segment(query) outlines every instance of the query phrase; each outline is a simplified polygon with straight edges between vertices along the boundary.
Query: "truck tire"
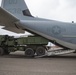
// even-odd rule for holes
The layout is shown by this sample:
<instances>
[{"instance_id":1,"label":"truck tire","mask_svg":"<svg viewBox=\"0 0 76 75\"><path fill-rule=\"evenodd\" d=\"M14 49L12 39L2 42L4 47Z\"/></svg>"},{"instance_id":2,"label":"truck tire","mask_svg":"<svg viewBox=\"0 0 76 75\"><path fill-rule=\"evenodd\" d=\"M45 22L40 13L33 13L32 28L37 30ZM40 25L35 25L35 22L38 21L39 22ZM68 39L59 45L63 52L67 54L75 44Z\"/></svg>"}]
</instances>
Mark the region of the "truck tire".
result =
<instances>
[{"instance_id":1,"label":"truck tire","mask_svg":"<svg viewBox=\"0 0 76 75\"><path fill-rule=\"evenodd\" d=\"M45 55L46 48L45 50L45 48L40 46L41 47L37 47L36 52L37 56L40 56Z\"/></svg>"},{"instance_id":2,"label":"truck tire","mask_svg":"<svg viewBox=\"0 0 76 75\"><path fill-rule=\"evenodd\" d=\"M31 48L27 48L25 51L25 56L29 57L33 57L34 55L34 50Z\"/></svg>"},{"instance_id":3,"label":"truck tire","mask_svg":"<svg viewBox=\"0 0 76 75\"><path fill-rule=\"evenodd\" d=\"M4 55L4 51L0 46L0 56Z\"/></svg>"},{"instance_id":4,"label":"truck tire","mask_svg":"<svg viewBox=\"0 0 76 75\"><path fill-rule=\"evenodd\" d=\"M7 50L4 51L5 55L9 55L11 53Z\"/></svg>"}]
</instances>

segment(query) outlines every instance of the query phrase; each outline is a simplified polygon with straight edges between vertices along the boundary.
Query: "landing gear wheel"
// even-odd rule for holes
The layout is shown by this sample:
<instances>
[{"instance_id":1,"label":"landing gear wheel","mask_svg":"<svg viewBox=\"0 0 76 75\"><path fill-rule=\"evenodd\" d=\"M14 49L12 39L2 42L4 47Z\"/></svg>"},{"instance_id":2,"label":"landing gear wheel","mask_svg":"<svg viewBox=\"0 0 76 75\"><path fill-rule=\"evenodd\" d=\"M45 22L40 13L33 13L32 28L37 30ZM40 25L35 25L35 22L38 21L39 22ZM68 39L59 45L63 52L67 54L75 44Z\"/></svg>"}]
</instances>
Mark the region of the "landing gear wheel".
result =
<instances>
[{"instance_id":1,"label":"landing gear wheel","mask_svg":"<svg viewBox=\"0 0 76 75\"><path fill-rule=\"evenodd\" d=\"M47 50L43 47L38 47L36 50L37 57L38 56L46 55L45 54L45 50Z\"/></svg>"},{"instance_id":2,"label":"landing gear wheel","mask_svg":"<svg viewBox=\"0 0 76 75\"><path fill-rule=\"evenodd\" d=\"M31 48L27 48L25 51L25 56L29 57L33 57L34 55L34 50Z\"/></svg>"},{"instance_id":3,"label":"landing gear wheel","mask_svg":"<svg viewBox=\"0 0 76 75\"><path fill-rule=\"evenodd\" d=\"M0 50L0 56L4 55L4 51L1 47Z\"/></svg>"}]
</instances>

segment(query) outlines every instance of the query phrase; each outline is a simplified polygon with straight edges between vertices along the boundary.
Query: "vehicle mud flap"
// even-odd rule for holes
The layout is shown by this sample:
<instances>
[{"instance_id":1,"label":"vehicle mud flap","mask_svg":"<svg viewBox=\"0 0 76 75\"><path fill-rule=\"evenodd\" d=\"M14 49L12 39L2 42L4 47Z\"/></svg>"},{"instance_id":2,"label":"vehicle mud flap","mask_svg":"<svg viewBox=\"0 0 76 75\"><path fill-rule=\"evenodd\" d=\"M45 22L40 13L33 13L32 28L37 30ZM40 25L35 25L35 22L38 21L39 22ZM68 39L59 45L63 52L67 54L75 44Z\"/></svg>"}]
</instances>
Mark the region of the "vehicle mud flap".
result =
<instances>
[{"instance_id":1,"label":"vehicle mud flap","mask_svg":"<svg viewBox=\"0 0 76 75\"><path fill-rule=\"evenodd\" d=\"M4 55L4 51L0 46L0 56Z\"/></svg>"}]
</instances>

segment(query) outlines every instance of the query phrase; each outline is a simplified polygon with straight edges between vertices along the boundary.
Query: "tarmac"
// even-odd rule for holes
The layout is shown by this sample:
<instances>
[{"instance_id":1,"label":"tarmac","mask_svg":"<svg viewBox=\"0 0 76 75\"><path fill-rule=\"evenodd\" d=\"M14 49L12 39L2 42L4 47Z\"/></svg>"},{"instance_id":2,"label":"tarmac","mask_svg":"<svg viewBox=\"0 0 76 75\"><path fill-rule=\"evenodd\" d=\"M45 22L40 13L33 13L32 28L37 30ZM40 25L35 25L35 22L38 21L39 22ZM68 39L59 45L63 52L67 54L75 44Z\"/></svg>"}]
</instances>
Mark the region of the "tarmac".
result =
<instances>
[{"instance_id":1,"label":"tarmac","mask_svg":"<svg viewBox=\"0 0 76 75\"><path fill-rule=\"evenodd\" d=\"M74 53L70 54L61 56L52 56L48 57L36 58L27 58L24 56L24 52L16 52L14 53L9 54L11 55L0 56L0 75L76 75L76 54L72 54Z\"/></svg>"}]
</instances>

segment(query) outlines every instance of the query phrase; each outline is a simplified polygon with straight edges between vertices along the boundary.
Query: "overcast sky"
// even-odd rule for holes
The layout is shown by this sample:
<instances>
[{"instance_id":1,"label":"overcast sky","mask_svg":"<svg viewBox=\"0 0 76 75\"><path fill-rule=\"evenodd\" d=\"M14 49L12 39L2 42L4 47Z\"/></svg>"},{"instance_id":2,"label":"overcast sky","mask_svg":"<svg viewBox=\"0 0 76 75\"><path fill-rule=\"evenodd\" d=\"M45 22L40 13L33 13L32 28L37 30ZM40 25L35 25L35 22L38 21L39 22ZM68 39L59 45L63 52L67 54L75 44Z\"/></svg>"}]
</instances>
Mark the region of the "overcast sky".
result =
<instances>
[{"instance_id":1,"label":"overcast sky","mask_svg":"<svg viewBox=\"0 0 76 75\"><path fill-rule=\"evenodd\" d=\"M31 11L32 15L43 18L51 19L56 20L67 22L75 21L76 23L76 0L25 0L30 11ZM0 34L7 34L7 32L10 36L11 34L14 35L16 34L0 29Z\"/></svg>"}]
</instances>

